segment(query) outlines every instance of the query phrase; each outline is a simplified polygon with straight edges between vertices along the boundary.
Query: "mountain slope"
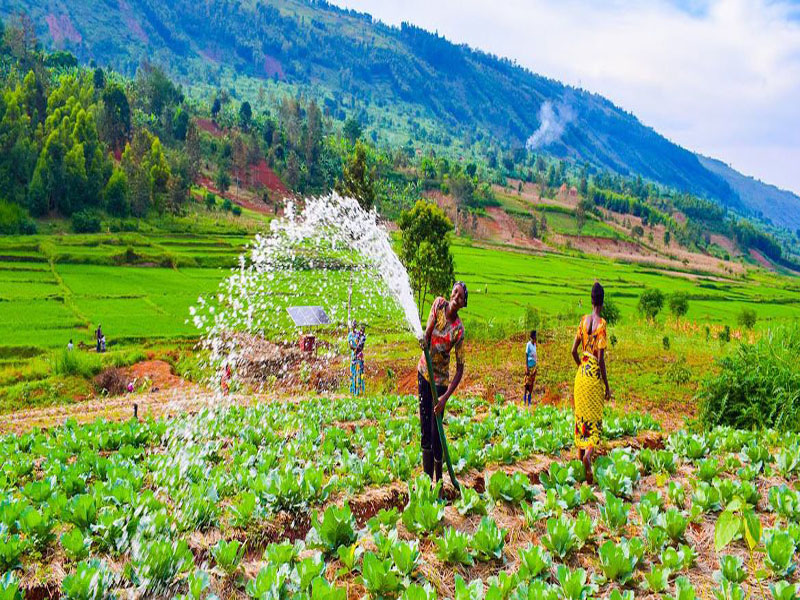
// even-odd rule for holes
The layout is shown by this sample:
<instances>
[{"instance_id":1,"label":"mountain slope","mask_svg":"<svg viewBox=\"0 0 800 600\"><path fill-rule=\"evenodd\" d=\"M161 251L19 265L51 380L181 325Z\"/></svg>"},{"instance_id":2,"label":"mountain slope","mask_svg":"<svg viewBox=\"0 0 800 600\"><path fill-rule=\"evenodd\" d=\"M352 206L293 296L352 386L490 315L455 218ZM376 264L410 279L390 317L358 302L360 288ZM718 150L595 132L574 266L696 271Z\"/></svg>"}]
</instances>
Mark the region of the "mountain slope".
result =
<instances>
[{"instance_id":1,"label":"mountain slope","mask_svg":"<svg viewBox=\"0 0 800 600\"><path fill-rule=\"evenodd\" d=\"M718 160L698 155L701 163L709 170L715 173L725 180L738 195L745 209L756 214L760 214L771 220L774 224L792 229L800 229L800 197L793 193L744 175Z\"/></svg>"},{"instance_id":2,"label":"mountain slope","mask_svg":"<svg viewBox=\"0 0 800 600\"><path fill-rule=\"evenodd\" d=\"M457 132L491 136L512 147L522 147L535 131L545 152L625 174L638 174L667 185L716 199L735 208L739 202L726 181L705 167L693 153L677 146L602 97L538 76L508 61L458 45L413 26L389 27L372 21L371 17L322 3L297 0L190 1L130 0L0 0L0 13L5 18L23 8L30 14L45 45L70 50L83 61L92 59L131 74L144 57L165 65L179 80L213 79L221 64L251 76L276 78L299 84L318 84L335 94L348 93L362 101L402 103L435 118Z\"/></svg>"}]
</instances>

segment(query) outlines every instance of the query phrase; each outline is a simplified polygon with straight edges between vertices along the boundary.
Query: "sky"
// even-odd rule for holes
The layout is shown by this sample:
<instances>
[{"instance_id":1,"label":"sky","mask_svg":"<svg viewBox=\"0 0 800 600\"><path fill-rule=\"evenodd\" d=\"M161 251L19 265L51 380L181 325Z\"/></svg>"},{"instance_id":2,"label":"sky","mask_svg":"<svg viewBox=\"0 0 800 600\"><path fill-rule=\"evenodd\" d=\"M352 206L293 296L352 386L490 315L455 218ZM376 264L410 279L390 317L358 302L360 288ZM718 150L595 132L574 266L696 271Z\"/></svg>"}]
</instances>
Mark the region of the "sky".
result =
<instances>
[{"instance_id":1,"label":"sky","mask_svg":"<svg viewBox=\"0 0 800 600\"><path fill-rule=\"evenodd\" d=\"M689 149L719 159L743 173L800 194L800 0L414 0L335 0L335 4L372 14L374 18L395 26L407 21L461 43L516 60L531 71L603 95L669 139Z\"/></svg>"}]
</instances>

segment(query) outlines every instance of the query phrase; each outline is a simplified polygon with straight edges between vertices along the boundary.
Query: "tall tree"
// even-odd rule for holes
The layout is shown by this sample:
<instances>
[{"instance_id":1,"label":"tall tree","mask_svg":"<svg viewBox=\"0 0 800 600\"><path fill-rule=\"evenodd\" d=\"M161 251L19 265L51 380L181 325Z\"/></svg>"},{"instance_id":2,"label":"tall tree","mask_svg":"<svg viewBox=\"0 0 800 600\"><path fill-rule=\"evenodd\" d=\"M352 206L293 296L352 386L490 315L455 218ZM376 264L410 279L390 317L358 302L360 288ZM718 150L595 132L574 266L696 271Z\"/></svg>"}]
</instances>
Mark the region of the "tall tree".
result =
<instances>
[{"instance_id":1,"label":"tall tree","mask_svg":"<svg viewBox=\"0 0 800 600\"><path fill-rule=\"evenodd\" d=\"M408 270L412 286L417 298L417 306L424 312L429 294L445 295L454 282L454 262L450 247L450 237L453 225L441 209L434 204L420 199L411 210L402 213L398 222L401 232L401 244L400 259Z\"/></svg>"},{"instance_id":2,"label":"tall tree","mask_svg":"<svg viewBox=\"0 0 800 600\"><path fill-rule=\"evenodd\" d=\"M341 179L337 182L336 189L341 195L355 198L365 210L371 209L374 204L376 194L375 189L375 169L368 164L367 148L359 139L345 164Z\"/></svg>"},{"instance_id":3,"label":"tall tree","mask_svg":"<svg viewBox=\"0 0 800 600\"><path fill-rule=\"evenodd\" d=\"M116 83L111 83L104 90L102 96L103 106L101 116L101 129L108 144L116 151L121 150L129 138L131 130L131 116L130 107L127 96L122 86Z\"/></svg>"}]
</instances>

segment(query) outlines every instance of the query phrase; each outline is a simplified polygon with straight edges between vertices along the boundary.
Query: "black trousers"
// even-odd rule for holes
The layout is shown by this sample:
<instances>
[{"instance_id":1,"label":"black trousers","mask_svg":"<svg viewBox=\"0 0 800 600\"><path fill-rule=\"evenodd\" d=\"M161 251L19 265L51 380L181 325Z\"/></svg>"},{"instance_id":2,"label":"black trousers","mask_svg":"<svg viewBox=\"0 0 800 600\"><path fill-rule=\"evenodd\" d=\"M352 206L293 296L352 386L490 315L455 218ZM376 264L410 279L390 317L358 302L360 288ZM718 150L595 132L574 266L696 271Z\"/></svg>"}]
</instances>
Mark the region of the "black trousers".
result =
<instances>
[{"instance_id":1,"label":"black trousers","mask_svg":"<svg viewBox=\"0 0 800 600\"><path fill-rule=\"evenodd\" d=\"M418 373L419 408L420 414L421 440L421 446L423 450L433 450L433 455L435 460L441 461L443 453L442 449L441 440L438 431L434 409L435 404L438 403L438 397L445 393L447 388L444 386L437 386L437 398L434 400L431 395L431 389L430 384L426 381L422 375Z\"/></svg>"}]
</instances>

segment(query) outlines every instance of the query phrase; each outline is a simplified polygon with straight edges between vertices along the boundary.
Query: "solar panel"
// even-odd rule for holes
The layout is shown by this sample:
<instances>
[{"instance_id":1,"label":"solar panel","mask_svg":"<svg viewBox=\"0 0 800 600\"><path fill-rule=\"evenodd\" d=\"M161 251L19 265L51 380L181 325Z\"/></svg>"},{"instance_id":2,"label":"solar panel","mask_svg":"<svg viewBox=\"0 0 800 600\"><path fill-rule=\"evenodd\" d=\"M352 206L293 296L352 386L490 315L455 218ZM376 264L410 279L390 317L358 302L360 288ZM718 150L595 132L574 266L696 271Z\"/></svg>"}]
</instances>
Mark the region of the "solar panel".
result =
<instances>
[{"instance_id":1,"label":"solar panel","mask_svg":"<svg viewBox=\"0 0 800 600\"><path fill-rule=\"evenodd\" d=\"M301 327L320 325L326 325L330 323L329 318L321 306L297 306L295 307L287 307L287 311L292 319L296 326Z\"/></svg>"}]
</instances>

